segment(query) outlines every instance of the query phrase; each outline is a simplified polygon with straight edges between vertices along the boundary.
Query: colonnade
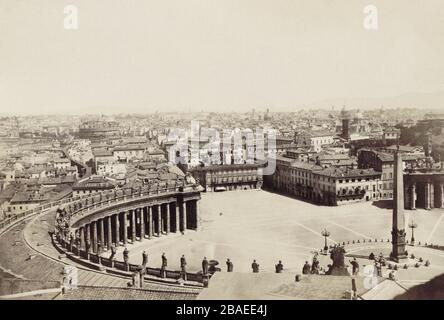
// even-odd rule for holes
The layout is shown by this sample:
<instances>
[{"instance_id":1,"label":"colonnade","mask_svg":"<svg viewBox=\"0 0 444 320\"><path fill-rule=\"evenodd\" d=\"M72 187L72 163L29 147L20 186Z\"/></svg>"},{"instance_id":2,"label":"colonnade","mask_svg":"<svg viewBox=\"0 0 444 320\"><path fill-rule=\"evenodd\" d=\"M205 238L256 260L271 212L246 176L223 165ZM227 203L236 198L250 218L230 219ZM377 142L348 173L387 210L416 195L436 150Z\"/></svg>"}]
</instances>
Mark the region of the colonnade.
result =
<instances>
[{"instance_id":1,"label":"colonnade","mask_svg":"<svg viewBox=\"0 0 444 320\"><path fill-rule=\"evenodd\" d=\"M405 208L409 209L414 210L419 207L429 210L435 208L444 208L444 182L439 181L437 182L432 179L425 179L427 180L408 181L404 184L404 188Z\"/></svg>"},{"instance_id":2,"label":"colonnade","mask_svg":"<svg viewBox=\"0 0 444 320\"><path fill-rule=\"evenodd\" d=\"M198 229L198 205L197 200L179 201L151 204L135 208L129 209L125 211L111 214L107 216L99 218L81 226L77 230L77 235L80 240L80 248L89 252L100 253L104 250L109 250L113 244L117 246L124 246L129 243L133 243L154 237L159 237L164 234L183 232L188 229Z\"/></svg>"}]
</instances>

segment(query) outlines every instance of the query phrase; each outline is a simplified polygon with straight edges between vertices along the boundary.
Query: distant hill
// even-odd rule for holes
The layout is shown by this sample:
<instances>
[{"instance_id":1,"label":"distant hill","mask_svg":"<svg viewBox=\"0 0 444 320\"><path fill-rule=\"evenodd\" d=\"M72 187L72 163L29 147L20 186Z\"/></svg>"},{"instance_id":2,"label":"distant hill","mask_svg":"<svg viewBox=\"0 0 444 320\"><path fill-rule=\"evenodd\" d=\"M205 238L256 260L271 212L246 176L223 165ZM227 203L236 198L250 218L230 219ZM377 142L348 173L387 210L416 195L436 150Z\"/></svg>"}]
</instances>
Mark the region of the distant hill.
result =
<instances>
[{"instance_id":1,"label":"distant hill","mask_svg":"<svg viewBox=\"0 0 444 320\"><path fill-rule=\"evenodd\" d=\"M300 107L307 108L325 108L329 109L334 105L337 109L342 107L343 105L355 108L356 107L362 109L369 109L382 106L389 108L408 108L406 107L422 108L428 110L444 110L444 91L439 92L421 93L408 93L392 97L378 98L342 98L328 99L306 104Z\"/></svg>"}]
</instances>

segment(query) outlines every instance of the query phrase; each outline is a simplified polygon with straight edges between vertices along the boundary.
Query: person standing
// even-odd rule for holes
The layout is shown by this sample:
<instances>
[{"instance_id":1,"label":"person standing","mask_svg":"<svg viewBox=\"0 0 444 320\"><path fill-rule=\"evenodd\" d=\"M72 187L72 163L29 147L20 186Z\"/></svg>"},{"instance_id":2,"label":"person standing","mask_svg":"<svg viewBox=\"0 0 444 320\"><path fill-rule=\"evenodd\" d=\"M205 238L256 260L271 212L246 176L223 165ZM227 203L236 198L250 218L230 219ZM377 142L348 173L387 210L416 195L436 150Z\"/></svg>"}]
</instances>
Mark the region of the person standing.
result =
<instances>
[{"instance_id":1,"label":"person standing","mask_svg":"<svg viewBox=\"0 0 444 320\"><path fill-rule=\"evenodd\" d=\"M279 260L278 264L275 265L275 269L276 273L281 273L283 269L283 265L281 260Z\"/></svg>"},{"instance_id":2,"label":"person standing","mask_svg":"<svg viewBox=\"0 0 444 320\"><path fill-rule=\"evenodd\" d=\"M354 256L353 260L350 261L350 263L352 266L352 273L353 275L357 275L359 271L359 264Z\"/></svg>"},{"instance_id":3,"label":"person standing","mask_svg":"<svg viewBox=\"0 0 444 320\"><path fill-rule=\"evenodd\" d=\"M229 258L228 257L226 262L227 268L227 272L233 272L233 264Z\"/></svg>"},{"instance_id":4,"label":"person standing","mask_svg":"<svg viewBox=\"0 0 444 320\"><path fill-rule=\"evenodd\" d=\"M303 267L302 273L305 274L310 274L311 272L311 265L307 262L309 261L305 261L305 263Z\"/></svg>"},{"instance_id":5,"label":"person standing","mask_svg":"<svg viewBox=\"0 0 444 320\"><path fill-rule=\"evenodd\" d=\"M259 273L259 264L255 261L257 260L253 260L252 267L253 273Z\"/></svg>"}]
</instances>

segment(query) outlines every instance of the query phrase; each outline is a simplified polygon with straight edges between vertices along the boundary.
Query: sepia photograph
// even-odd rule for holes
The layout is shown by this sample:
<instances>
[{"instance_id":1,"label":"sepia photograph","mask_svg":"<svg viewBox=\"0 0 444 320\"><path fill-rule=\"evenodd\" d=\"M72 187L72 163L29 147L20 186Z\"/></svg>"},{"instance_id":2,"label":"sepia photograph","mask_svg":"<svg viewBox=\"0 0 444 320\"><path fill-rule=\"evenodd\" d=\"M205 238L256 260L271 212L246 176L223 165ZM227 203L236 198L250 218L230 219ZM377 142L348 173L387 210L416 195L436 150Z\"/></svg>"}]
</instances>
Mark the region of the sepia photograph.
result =
<instances>
[{"instance_id":1,"label":"sepia photograph","mask_svg":"<svg viewBox=\"0 0 444 320\"><path fill-rule=\"evenodd\" d=\"M272 301L293 300L317 301L362 300L444 300L444 2L440 0L49 0L0 0L0 302L20 300L84 300L147 301L146 306L167 300L170 315L209 317L217 315L269 317L276 308Z\"/></svg>"}]
</instances>

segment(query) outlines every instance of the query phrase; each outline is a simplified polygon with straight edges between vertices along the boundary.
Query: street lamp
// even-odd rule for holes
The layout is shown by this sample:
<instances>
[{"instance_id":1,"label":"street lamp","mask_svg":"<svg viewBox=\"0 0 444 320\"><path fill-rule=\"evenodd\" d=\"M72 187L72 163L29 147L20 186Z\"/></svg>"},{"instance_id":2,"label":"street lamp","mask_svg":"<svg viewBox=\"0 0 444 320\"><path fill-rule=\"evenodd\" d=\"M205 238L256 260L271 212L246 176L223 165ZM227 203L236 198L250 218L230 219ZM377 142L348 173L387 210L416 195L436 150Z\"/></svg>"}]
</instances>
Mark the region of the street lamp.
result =
<instances>
[{"instance_id":1,"label":"street lamp","mask_svg":"<svg viewBox=\"0 0 444 320\"><path fill-rule=\"evenodd\" d=\"M414 236L414 229L417 228L417 224L413 222L413 219L410 224L409 222L409 226L408 224L409 228L413 229L412 230L411 243L413 246L415 241Z\"/></svg>"},{"instance_id":2,"label":"street lamp","mask_svg":"<svg viewBox=\"0 0 444 320\"><path fill-rule=\"evenodd\" d=\"M327 252L328 250L327 239L330 235L330 232L325 229L324 229L321 234L325 237L324 251Z\"/></svg>"}]
</instances>

